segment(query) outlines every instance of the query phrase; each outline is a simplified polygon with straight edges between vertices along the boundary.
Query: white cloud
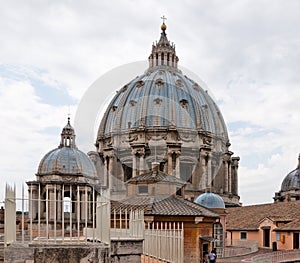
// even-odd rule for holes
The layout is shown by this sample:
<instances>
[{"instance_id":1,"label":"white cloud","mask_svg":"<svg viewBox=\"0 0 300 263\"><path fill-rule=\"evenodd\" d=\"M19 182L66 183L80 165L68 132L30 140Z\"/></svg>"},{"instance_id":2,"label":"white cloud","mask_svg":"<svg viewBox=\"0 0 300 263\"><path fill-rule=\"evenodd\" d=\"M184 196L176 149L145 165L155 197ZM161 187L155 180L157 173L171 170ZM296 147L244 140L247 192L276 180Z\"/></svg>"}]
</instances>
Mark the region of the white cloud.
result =
<instances>
[{"instance_id":1,"label":"white cloud","mask_svg":"<svg viewBox=\"0 0 300 263\"><path fill-rule=\"evenodd\" d=\"M300 127L299 86L300 37L299 33L300 19L298 13L300 2L296 0L271 2L264 0L242 1L195 1L189 0L176 3L172 1L139 1L135 0L113 1L57 1L19 1L13 0L2 3L0 11L0 29L2 37L0 53L1 63L12 65L24 65L33 71L25 70L26 75L58 91L58 97L46 99L52 89L37 89L36 84L25 78L16 80L2 74L0 92L1 122L7 127L1 133L1 149L5 149L1 178L10 173L12 178L27 178L33 175L40 158L48 149L57 146L57 134L49 133L44 129L51 126L60 127L64 124L67 109L63 102L57 106L52 102L63 98L62 93L68 91L68 96L79 100L87 88L101 75L112 68L125 63L147 59L151 49L151 43L159 38L160 15L167 15L167 33L170 40L175 42L180 63L198 74L208 85L218 100L222 112L226 121L229 125L232 150L241 157L240 174L240 193L244 203L266 202L270 200L286 173L294 168L300 147L298 137ZM34 75L37 69L43 70ZM66 105L72 101L69 97Z\"/></svg>"}]
</instances>

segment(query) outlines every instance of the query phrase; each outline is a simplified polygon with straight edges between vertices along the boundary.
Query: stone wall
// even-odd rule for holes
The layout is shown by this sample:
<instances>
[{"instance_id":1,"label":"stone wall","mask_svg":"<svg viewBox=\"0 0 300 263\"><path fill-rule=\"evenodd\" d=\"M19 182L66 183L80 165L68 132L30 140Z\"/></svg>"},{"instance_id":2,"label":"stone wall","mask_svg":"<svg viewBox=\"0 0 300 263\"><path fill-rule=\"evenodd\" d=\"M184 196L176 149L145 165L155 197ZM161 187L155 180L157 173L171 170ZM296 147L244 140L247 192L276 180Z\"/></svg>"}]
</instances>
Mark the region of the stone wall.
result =
<instances>
[{"instance_id":1,"label":"stone wall","mask_svg":"<svg viewBox=\"0 0 300 263\"><path fill-rule=\"evenodd\" d=\"M0 262L4 262L11 263L78 263L141 263L141 255L143 251L143 239L126 240L122 240L115 240L111 241L111 251L109 251L109 247L98 243L94 244L87 244L69 245L63 244L51 245L47 244L39 245L27 245L16 243L5 248L3 254L3 247L0 247Z\"/></svg>"},{"instance_id":2,"label":"stone wall","mask_svg":"<svg viewBox=\"0 0 300 263\"><path fill-rule=\"evenodd\" d=\"M111 243L111 263L140 263L141 261L141 255L143 252L143 239L138 239L126 240L122 239L124 240L112 240Z\"/></svg>"},{"instance_id":3,"label":"stone wall","mask_svg":"<svg viewBox=\"0 0 300 263\"><path fill-rule=\"evenodd\" d=\"M5 248L4 253L5 262L10 263L64 263L110 263L109 252L109 248L104 246L100 244L92 245L54 245L40 245L28 246L17 244L15 244Z\"/></svg>"}]
</instances>

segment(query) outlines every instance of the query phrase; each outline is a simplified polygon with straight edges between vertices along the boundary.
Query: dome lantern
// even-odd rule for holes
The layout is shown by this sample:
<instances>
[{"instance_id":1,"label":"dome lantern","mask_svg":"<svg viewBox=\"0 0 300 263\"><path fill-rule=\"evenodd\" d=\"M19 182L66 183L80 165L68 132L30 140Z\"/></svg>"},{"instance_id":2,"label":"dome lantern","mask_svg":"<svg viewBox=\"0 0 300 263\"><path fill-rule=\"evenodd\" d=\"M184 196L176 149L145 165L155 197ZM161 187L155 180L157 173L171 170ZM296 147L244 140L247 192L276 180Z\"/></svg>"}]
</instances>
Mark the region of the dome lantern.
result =
<instances>
[{"instance_id":1,"label":"dome lantern","mask_svg":"<svg viewBox=\"0 0 300 263\"><path fill-rule=\"evenodd\" d=\"M163 18L163 23L161 26L161 31L162 29L161 36L159 42L152 46L152 51L148 59L149 61L149 68L155 67L158 66L170 66L176 68L177 68L178 58L176 55L175 46L173 43L171 44L167 37L166 31L167 27L164 21L166 19L163 15L162 20Z\"/></svg>"},{"instance_id":2,"label":"dome lantern","mask_svg":"<svg viewBox=\"0 0 300 263\"><path fill-rule=\"evenodd\" d=\"M73 127L71 126L70 121L70 117L68 117L68 121L66 126L63 129L61 135L61 141L59 147L60 148L64 147L77 148L75 142L75 132Z\"/></svg>"}]
</instances>

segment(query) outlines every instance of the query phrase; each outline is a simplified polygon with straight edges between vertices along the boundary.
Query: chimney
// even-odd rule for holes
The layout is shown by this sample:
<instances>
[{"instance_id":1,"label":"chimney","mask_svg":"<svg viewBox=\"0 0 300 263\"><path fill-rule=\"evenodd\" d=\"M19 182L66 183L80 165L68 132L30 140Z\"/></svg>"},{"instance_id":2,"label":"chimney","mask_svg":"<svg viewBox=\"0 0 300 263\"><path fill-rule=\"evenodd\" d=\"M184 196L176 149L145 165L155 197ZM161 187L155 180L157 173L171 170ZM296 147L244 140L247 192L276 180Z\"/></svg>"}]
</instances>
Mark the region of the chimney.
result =
<instances>
[{"instance_id":1,"label":"chimney","mask_svg":"<svg viewBox=\"0 0 300 263\"><path fill-rule=\"evenodd\" d=\"M299 153L298 162L298 167L296 168L300 169L300 155Z\"/></svg>"}]
</instances>

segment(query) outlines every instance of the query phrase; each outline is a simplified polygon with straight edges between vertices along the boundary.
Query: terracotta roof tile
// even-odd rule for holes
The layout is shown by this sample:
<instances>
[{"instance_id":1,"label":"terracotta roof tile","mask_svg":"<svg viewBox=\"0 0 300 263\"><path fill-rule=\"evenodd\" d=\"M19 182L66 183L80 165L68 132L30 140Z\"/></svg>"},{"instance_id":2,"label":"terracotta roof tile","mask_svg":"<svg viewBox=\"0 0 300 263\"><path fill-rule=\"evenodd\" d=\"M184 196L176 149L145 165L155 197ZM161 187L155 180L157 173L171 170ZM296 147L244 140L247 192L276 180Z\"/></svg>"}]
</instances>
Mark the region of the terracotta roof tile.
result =
<instances>
[{"instance_id":1,"label":"terracotta roof tile","mask_svg":"<svg viewBox=\"0 0 300 263\"><path fill-rule=\"evenodd\" d=\"M276 222L281 221L288 221L293 220L294 223L297 218L300 218L300 201L295 201L293 202L279 202L267 204L256 205L240 207L230 208L226 209L228 213L226 221L227 221L226 226L227 230L258 230L260 222L267 217ZM288 224L284 225L287 226Z\"/></svg>"},{"instance_id":2,"label":"terracotta roof tile","mask_svg":"<svg viewBox=\"0 0 300 263\"><path fill-rule=\"evenodd\" d=\"M155 183L161 182L170 183L175 183L183 185L187 184L188 183L174 176L169 175L160 171L158 171L156 175L152 172L147 173L140 175L139 175L128 180L127 183L136 183L140 182Z\"/></svg>"},{"instance_id":3,"label":"terracotta roof tile","mask_svg":"<svg viewBox=\"0 0 300 263\"><path fill-rule=\"evenodd\" d=\"M151 196L146 197L136 197L119 201L112 201L111 206L112 210L114 209L118 210L123 209L131 209L140 208L144 209L145 215L157 215L180 216L194 216L217 217L218 219L219 215L218 214L202 206L181 198L175 197L169 197Z\"/></svg>"}]
</instances>

